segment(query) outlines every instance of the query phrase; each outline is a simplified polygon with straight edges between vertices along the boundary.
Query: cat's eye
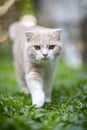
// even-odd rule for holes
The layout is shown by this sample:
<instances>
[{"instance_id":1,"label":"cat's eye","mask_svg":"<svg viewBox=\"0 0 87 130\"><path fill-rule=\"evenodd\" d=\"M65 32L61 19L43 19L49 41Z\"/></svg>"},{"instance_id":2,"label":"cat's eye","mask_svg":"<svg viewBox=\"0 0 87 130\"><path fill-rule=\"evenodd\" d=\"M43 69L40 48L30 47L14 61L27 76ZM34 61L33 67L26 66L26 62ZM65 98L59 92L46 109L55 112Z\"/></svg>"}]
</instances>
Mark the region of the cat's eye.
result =
<instances>
[{"instance_id":1,"label":"cat's eye","mask_svg":"<svg viewBox=\"0 0 87 130\"><path fill-rule=\"evenodd\" d=\"M34 47L36 50L40 50L42 48L38 45L34 45Z\"/></svg>"},{"instance_id":2,"label":"cat's eye","mask_svg":"<svg viewBox=\"0 0 87 130\"><path fill-rule=\"evenodd\" d=\"M49 48L51 50L53 50L55 47L55 45L50 45Z\"/></svg>"}]
</instances>

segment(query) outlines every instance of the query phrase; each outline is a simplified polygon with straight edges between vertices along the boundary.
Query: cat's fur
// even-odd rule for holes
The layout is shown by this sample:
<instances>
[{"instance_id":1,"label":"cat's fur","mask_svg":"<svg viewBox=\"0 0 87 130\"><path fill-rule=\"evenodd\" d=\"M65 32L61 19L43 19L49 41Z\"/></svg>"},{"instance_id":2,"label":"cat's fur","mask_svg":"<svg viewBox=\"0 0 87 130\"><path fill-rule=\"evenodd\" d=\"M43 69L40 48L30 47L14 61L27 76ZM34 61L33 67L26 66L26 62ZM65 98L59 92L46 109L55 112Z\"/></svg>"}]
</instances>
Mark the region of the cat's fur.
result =
<instances>
[{"instance_id":1,"label":"cat's fur","mask_svg":"<svg viewBox=\"0 0 87 130\"><path fill-rule=\"evenodd\" d=\"M56 69L57 62L61 54L63 45L62 44L60 41L60 39L61 29L51 29L40 27L41 26L26 27L20 24L16 23L10 27L10 36L13 40L14 41L13 50L14 61L19 83L23 91L27 92L27 93L31 92L32 104L36 104L37 109L38 108L43 106L45 101L51 101L51 95L53 82L55 71L55 67Z\"/></svg>"}]
</instances>

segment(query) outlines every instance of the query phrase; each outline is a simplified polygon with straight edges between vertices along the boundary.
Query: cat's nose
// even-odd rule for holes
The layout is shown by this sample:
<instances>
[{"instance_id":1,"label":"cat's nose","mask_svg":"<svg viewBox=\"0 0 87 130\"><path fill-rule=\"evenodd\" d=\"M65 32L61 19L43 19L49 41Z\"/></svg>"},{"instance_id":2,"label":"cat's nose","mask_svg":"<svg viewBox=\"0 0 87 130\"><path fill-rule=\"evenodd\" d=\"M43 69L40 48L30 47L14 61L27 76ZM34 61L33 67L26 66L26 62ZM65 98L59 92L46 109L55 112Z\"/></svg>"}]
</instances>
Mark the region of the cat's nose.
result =
<instances>
[{"instance_id":1,"label":"cat's nose","mask_svg":"<svg viewBox=\"0 0 87 130\"><path fill-rule=\"evenodd\" d=\"M43 55L44 57L48 57L46 56L49 54L45 53Z\"/></svg>"}]
</instances>

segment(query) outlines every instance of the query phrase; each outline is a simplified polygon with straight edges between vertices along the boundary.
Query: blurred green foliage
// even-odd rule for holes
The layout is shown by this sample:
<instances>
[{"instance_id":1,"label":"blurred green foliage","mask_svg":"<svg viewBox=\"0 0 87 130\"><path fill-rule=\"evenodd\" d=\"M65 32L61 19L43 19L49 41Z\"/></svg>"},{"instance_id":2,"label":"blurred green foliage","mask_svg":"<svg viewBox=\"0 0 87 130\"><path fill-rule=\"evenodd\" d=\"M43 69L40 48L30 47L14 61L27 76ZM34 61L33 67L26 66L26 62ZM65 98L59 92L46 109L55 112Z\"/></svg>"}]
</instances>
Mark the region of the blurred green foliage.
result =
<instances>
[{"instance_id":1,"label":"blurred green foliage","mask_svg":"<svg viewBox=\"0 0 87 130\"><path fill-rule=\"evenodd\" d=\"M21 0L19 3L19 8L21 15L30 14L34 14L34 7L32 1L33 0Z\"/></svg>"},{"instance_id":2,"label":"blurred green foliage","mask_svg":"<svg viewBox=\"0 0 87 130\"><path fill-rule=\"evenodd\" d=\"M0 26L2 30L7 30L9 28L10 24L12 24L14 22L19 20L21 16L23 16L27 14L33 14L34 16L35 9L34 11L35 8L32 0L16 0L13 5L9 8L5 14L1 16L0 22ZM8 0L0 0L0 6L4 5L6 1L10 1Z\"/></svg>"},{"instance_id":3,"label":"blurred green foliage","mask_svg":"<svg viewBox=\"0 0 87 130\"><path fill-rule=\"evenodd\" d=\"M55 78L53 91L52 98L52 102L48 103L45 103L44 107L39 109L35 109L35 108L31 103L31 98L30 94L24 94L19 91L18 85L16 81L16 77L13 65L13 63L11 51L9 46L7 47L1 47L0 50L0 130L11 130L9 129L18 130L68 130L87 130L87 73L86 69L83 68L79 70L75 70L67 67L61 61L59 64L56 73L56 78Z\"/></svg>"},{"instance_id":4,"label":"blurred green foliage","mask_svg":"<svg viewBox=\"0 0 87 130\"><path fill-rule=\"evenodd\" d=\"M33 5L33 1L32 0L16 0L16 6L18 6L18 10L17 11L20 12L20 15L25 15L25 14L33 14L34 13L34 5ZM0 0L0 5L4 5L6 1L6 2L10 0ZM16 11L16 10L15 11Z\"/></svg>"},{"instance_id":5,"label":"blurred green foliage","mask_svg":"<svg viewBox=\"0 0 87 130\"><path fill-rule=\"evenodd\" d=\"M0 0L0 5L2 5L9 0Z\"/></svg>"}]
</instances>

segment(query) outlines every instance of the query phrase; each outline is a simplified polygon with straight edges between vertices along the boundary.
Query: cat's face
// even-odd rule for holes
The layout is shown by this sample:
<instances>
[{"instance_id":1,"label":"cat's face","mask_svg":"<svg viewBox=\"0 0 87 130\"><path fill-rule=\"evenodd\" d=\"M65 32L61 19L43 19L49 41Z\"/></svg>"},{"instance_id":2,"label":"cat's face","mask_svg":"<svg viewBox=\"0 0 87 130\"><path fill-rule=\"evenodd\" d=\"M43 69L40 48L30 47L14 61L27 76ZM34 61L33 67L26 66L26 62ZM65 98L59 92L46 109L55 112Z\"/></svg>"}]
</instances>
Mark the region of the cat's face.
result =
<instances>
[{"instance_id":1,"label":"cat's face","mask_svg":"<svg viewBox=\"0 0 87 130\"><path fill-rule=\"evenodd\" d=\"M42 61L47 62L45 61L50 61L58 59L59 55L60 56L62 49L62 43L60 41L60 35L61 31L60 29L58 30L48 30L50 31L46 30L45 31L39 30L39 31L37 30L33 32L26 32L26 39L27 37L26 48L27 54L32 60L41 62Z\"/></svg>"}]
</instances>

